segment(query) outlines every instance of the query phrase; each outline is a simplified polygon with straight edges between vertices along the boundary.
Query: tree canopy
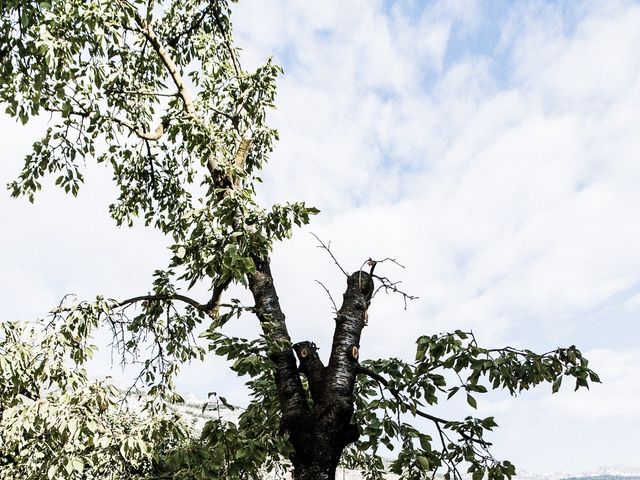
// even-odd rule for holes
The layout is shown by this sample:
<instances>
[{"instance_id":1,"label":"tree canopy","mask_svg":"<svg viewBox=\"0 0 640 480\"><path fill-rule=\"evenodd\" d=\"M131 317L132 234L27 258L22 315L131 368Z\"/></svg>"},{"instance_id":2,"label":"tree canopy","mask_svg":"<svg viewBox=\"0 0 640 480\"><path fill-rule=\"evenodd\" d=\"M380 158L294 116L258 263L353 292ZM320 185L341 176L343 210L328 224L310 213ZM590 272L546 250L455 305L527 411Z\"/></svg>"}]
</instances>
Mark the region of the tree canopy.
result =
<instances>
[{"instance_id":1,"label":"tree canopy","mask_svg":"<svg viewBox=\"0 0 640 480\"><path fill-rule=\"evenodd\" d=\"M293 469L294 479L333 479L338 462L364 471L367 478L381 478L387 468L405 478L425 478L442 471L447 479L470 473L474 480L510 478L516 472L512 463L494 458L483 434L497 426L493 418L443 419L429 413L429 406L462 394L475 410L478 396L492 389L506 389L512 396L546 381L557 391L564 377L573 377L576 389L600 381L575 345L541 354L513 348L481 348L472 332L428 334L418 338L414 362L398 359L360 360L360 335L368 319L367 309L379 288L411 298L380 272L390 261L369 259L357 270L346 275L343 305L336 310L332 349L326 367L311 340L291 341L271 273L269 254L274 243L291 236L294 226L306 225L318 211L300 201L264 207L257 202L255 188L278 134L266 124L267 111L274 106L278 68L270 59L252 73L242 69L233 39L228 1L133 1L72 0L44 2L3 1L0 22L0 98L8 113L24 123L39 115L50 115L49 127L26 158L20 176L8 186L12 195L34 200L46 177L74 196L83 183L83 165L92 161L109 165L120 194L108 210L117 224L131 225L138 219L171 239L169 263L156 269L151 291L120 300L99 295L94 302L61 302L46 320L31 325L4 323L0 336L0 478L187 478L256 478L275 469ZM218 418L197 435L174 417L169 405L182 400L173 383L181 364L203 358L209 352L224 357L239 376L246 377L252 400L235 424ZM124 359L145 356L136 384L150 394L144 414L119 411L119 393L104 382L91 381L82 367L93 352L91 336L101 324L109 327ZM225 335L224 324L245 313L255 313L263 333L253 340ZM254 298L253 306L222 297L232 281L246 287ZM189 296L190 288L204 284L211 294L200 301ZM435 425L436 439L419 429L419 417ZM398 452L390 465L384 465L382 454ZM225 404L225 398L215 395L213 402Z\"/></svg>"}]
</instances>

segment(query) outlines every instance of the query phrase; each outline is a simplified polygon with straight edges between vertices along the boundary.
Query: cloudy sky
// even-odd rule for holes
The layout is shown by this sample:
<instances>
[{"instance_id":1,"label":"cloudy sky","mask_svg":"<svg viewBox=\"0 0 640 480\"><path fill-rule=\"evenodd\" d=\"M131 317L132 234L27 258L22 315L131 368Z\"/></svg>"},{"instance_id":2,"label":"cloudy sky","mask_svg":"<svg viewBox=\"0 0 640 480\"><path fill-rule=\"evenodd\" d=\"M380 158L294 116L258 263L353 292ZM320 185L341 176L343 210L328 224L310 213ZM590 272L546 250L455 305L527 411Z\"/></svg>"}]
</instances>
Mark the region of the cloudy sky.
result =
<instances>
[{"instance_id":1,"label":"cloudy sky","mask_svg":"<svg viewBox=\"0 0 640 480\"><path fill-rule=\"evenodd\" d=\"M331 305L315 279L322 280L339 300L345 279L308 232L312 231L329 242L344 268L354 271L369 257L396 257L407 269L388 267L383 273L402 281L407 291L420 297L404 310L401 298L376 296L362 343L363 358L412 357L417 335L456 329L473 329L482 345L526 346L543 351L576 343L605 382L588 392L563 391L552 396L546 386L515 399L501 393L479 401L479 415L494 415L501 428L492 438L497 455L510 459L521 469L543 473L560 470L577 472L615 463L640 467L637 450L640 439L640 226L640 4L633 2L518 2L328 1L242 0L235 9L234 24L245 67L256 66L271 54L286 70L279 83L278 109L270 119L282 136L265 173L260 195L264 203L301 199L323 210L310 227L276 248L273 271L294 340L314 340L326 356L332 332ZM0 320L40 317L67 292L89 299L99 292L115 298L147 292L152 271L167 264L166 240L143 228L119 229L108 219L107 206L115 195L106 170L89 165L86 185L76 201L48 187L34 204L0 196ZM183 391L203 396L210 391L226 392L233 403L245 403L246 390L216 360L187 368L179 381ZM23 127L2 115L3 154L0 177L3 184L12 179L46 119ZM92 365L93 373L126 381L127 373L110 367L108 349ZM469 415L467 406L456 401L436 411L451 417ZM256 332L255 321L247 316L231 327L235 334Z\"/></svg>"}]
</instances>

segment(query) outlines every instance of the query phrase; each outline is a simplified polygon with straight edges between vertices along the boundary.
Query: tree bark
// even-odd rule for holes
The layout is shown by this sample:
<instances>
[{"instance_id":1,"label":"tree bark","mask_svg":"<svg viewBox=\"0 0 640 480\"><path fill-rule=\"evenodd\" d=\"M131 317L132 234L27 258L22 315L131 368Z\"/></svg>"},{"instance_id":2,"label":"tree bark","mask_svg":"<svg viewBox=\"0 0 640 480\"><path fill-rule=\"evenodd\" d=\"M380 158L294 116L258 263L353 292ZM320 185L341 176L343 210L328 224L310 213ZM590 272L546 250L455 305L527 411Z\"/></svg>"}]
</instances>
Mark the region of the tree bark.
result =
<instances>
[{"instance_id":1,"label":"tree bark","mask_svg":"<svg viewBox=\"0 0 640 480\"><path fill-rule=\"evenodd\" d=\"M249 278L249 287L254 297L256 313L261 323L265 335L274 341L283 345L290 345L291 341L285 322L285 316L281 309L271 273L268 259L264 260L255 258L256 270ZM309 410L299 374L297 369L295 357L292 349L284 347L272 350L269 355L276 367L275 376L276 386L282 411L281 431L286 431L288 422L307 414Z\"/></svg>"},{"instance_id":2,"label":"tree bark","mask_svg":"<svg viewBox=\"0 0 640 480\"><path fill-rule=\"evenodd\" d=\"M348 277L342 305L336 316L336 323L329 362L326 368L319 357L314 343L306 341L295 344L292 349L274 351L270 355L276 366L275 378L282 411L281 432L289 434L289 440L294 450L291 460L294 468L293 476L294 480L334 480L337 467L344 448L359 438L358 427L351 423L354 410L353 394L356 377L360 368L358 360L361 333L366 323L366 313L374 288L373 280L370 274L360 271ZM256 303L256 312L263 326L269 324L279 339L290 342L285 323L271 275L268 260L256 262L256 271L250 278L249 284ZM299 375L304 375L308 380L309 391L305 392ZM298 366L295 361L294 351L298 358Z\"/></svg>"}]
</instances>

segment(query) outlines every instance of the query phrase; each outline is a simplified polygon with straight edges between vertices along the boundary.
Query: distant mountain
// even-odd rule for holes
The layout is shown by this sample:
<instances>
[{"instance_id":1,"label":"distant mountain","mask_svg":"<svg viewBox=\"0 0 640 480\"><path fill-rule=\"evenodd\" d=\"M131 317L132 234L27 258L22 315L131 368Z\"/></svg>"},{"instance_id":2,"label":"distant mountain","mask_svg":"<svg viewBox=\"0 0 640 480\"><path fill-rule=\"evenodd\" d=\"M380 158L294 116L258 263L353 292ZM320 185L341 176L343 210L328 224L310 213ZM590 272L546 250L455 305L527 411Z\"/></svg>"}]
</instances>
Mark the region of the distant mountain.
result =
<instances>
[{"instance_id":1,"label":"distant mountain","mask_svg":"<svg viewBox=\"0 0 640 480\"><path fill-rule=\"evenodd\" d=\"M598 475L578 476L566 477L562 480L640 480L640 476L634 475L610 475L606 474L604 475Z\"/></svg>"},{"instance_id":2,"label":"distant mountain","mask_svg":"<svg viewBox=\"0 0 640 480\"><path fill-rule=\"evenodd\" d=\"M640 480L640 468L621 465L602 466L594 470L577 473L558 472L553 474L543 475L525 471L518 473L518 480Z\"/></svg>"},{"instance_id":3,"label":"distant mountain","mask_svg":"<svg viewBox=\"0 0 640 480\"><path fill-rule=\"evenodd\" d=\"M595 470L587 472L583 472L580 477L575 478L599 478L609 480L622 478L624 480L630 480L633 478L640 478L640 468L621 465L613 465L609 466L601 467ZM565 478L571 478L570 476Z\"/></svg>"}]
</instances>

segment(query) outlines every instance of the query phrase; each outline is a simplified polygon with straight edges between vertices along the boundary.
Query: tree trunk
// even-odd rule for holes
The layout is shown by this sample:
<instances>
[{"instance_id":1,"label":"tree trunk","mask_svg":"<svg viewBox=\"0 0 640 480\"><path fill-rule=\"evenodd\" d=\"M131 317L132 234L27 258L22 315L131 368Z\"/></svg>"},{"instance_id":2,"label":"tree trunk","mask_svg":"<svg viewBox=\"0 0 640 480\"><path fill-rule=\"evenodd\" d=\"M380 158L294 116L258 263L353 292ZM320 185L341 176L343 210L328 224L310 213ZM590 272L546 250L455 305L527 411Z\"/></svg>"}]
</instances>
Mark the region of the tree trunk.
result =
<instances>
[{"instance_id":1,"label":"tree trunk","mask_svg":"<svg viewBox=\"0 0 640 480\"><path fill-rule=\"evenodd\" d=\"M307 464L301 464L294 465L293 480L335 480L335 475L337 466L327 465L319 461L318 462Z\"/></svg>"},{"instance_id":2,"label":"tree trunk","mask_svg":"<svg viewBox=\"0 0 640 480\"><path fill-rule=\"evenodd\" d=\"M358 359L361 333L366 323L366 313L374 288L372 276L367 272L359 271L348 276L342 305L337 314L329 364L325 367L319 357L314 342L305 341L293 345L293 350L289 348L269 353L276 366L275 378L282 411L280 432L289 434L289 440L294 449L292 457L294 480L334 480L337 467L344 448L358 439L359 433L357 426L351 423L354 410L354 400L353 395L356 377L360 370ZM290 342L284 315L281 311L268 261L255 259L256 271L248 280L256 305L256 313L266 329L280 341ZM300 377L301 373L306 377L309 385L309 392L304 391ZM299 359L296 366L294 352Z\"/></svg>"},{"instance_id":3,"label":"tree trunk","mask_svg":"<svg viewBox=\"0 0 640 480\"><path fill-rule=\"evenodd\" d=\"M297 425L290 425L290 441L294 447L294 453L291 459L294 467L293 480L334 480L336 471L342 452L347 445L357 440L358 436L357 427L349 423L353 410L349 409L350 413L338 411L341 409L333 409L329 411L319 410L310 415L307 422Z\"/></svg>"}]
</instances>

